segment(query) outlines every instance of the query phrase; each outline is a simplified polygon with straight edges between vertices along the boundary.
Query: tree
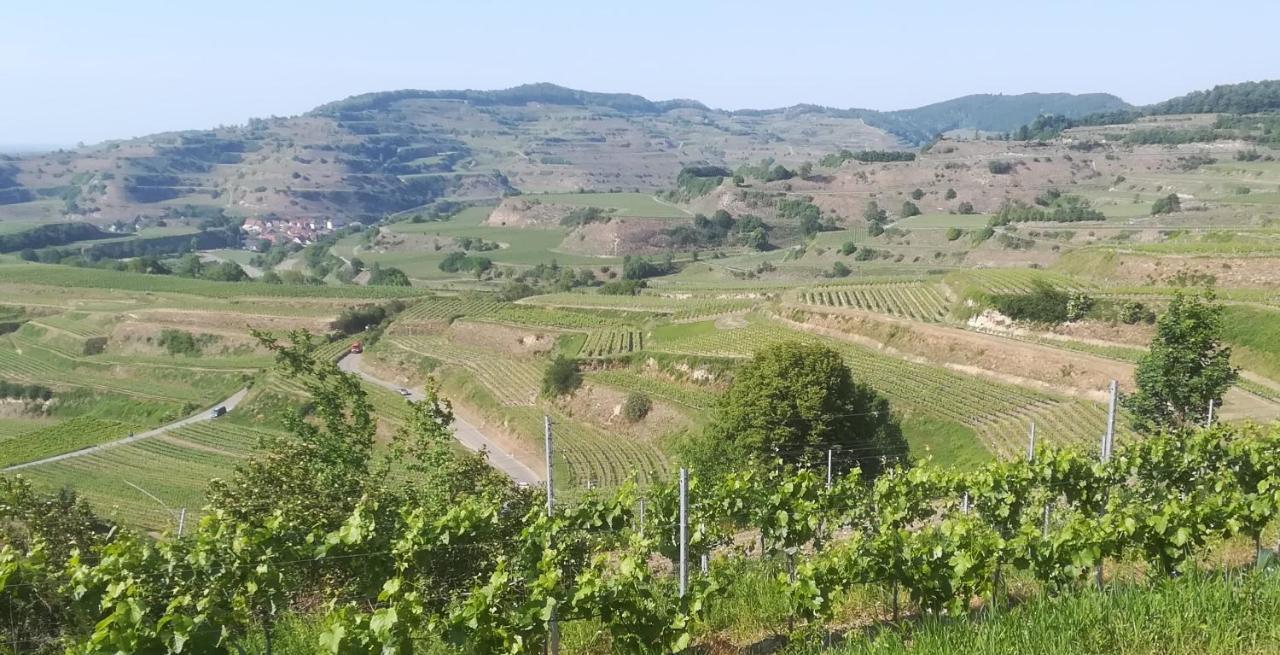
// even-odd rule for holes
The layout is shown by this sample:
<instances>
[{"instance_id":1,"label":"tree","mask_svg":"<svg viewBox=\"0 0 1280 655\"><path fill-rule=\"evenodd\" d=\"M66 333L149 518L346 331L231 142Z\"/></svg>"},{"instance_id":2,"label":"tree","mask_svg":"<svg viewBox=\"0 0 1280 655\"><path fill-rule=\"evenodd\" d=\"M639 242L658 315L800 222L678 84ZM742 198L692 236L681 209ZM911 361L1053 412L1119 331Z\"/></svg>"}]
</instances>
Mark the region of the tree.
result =
<instances>
[{"instance_id":1,"label":"tree","mask_svg":"<svg viewBox=\"0 0 1280 655\"><path fill-rule=\"evenodd\" d=\"M553 397L569 394L578 388L582 382L582 377L575 361L560 354L553 360L544 373L542 385L542 394Z\"/></svg>"},{"instance_id":2,"label":"tree","mask_svg":"<svg viewBox=\"0 0 1280 655\"><path fill-rule=\"evenodd\" d=\"M852 254L857 251L858 248L856 244L853 240L846 240L841 246L839 252L843 255L847 256Z\"/></svg>"},{"instance_id":3,"label":"tree","mask_svg":"<svg viewBox=\"0 0 1280 655\"><path fill-rule=\"evenodd\" d=\"M925 196L925 192L919 188L915 188L910 194L911 199L914 200L919 201Z\"/></svg>"},{"instance_id":4,"label":"tree","mask_svg":"<svg viewBox=\"0 0 1280 655\"><path fill-rule=\"evenodd\" d=\"M203 277L210 280L218 281L235 282L247 280L249 276L236 262L230 261L224 261L216 264L205 269Z\"/></svg>"},{"instance_id":5,"label":"tree","mask_svg":"<svg viewBox=\"0 0 1280 655\"><path fill-rule=\"evenodd\" d=\"M1204 421L1210 401L1220 405L1223 395L1238 377L1238 370L1230 365L1231 348L1222 344L1223 307L1215 301L1212 292L1189 296L1180 291L1175 294L1166 311L1157 321L1157 332L1147 353L1140 358L1135 375L1138 390L1125 400L1125 406L1133 413L1133 422L1138 429L1184 428Z\"/></svg>"},{"instance_id":6,"label":"tree","mask_svg":"<svg viewBox=\"0 0 1280 655\"><path fill-rule=\"evenodd\" d=\"M974 207L972 203L968 201L962 201L958 206L957 210L959 214L966 215L971 215L976 213Z\"/></svg>"},{"instance_id":7,"label":"tree","mask_svg":"<svg viewBox=\"0 0 1280 655\"><path fill-rule=\"evenodd\" d=\"M953 226L947 229L945 236L948 241L954 241L960 238L964 234L963 230L957 227Z\"/></svg>"},{"instance_id":8,"label":"tree","mask_svg":"<svg viewBox=\"0 0 1280 655\"><path fill-rule=\"evenodd\" d=\"M837 351L821 345L785 342L756 353L753 359L738 370L730 387L719 397L711 422L701 435L686 444L685 457L706 474L772 461L777 456L789 463L825 463L827 449L843 449L849 456L838 458L841 470L861 466L866 473L880 470L882 456L896 458L906 455L906 443L885 399L865 385L855 382L849 369Z\"/></svg>"},{"instance_id":9,"label":"tree","mask_svg":"<svg viewBox=\"0 0 1280 655\"><path fill-rule=\"evenodd\" d=\"M900 214L902 218L907 218L920 215L921 211L915 203L907 200L903 205Z\"/></svg>"},{"instance_id":10,"label":"tree","mask_svg":"<svg viewBox=\"0 0 1280 655\"><path fill-rule=\"evenodd\" d=\"M948 188L944 195L944 200L954 200L957 196L957 192L952 188Z\"/></svg>"},{"instance_id":11,"label":"tree","mask_svg":"<svg viewBox=\"0 0 1280 655\"><path fill-rule=\"evenodd\" d=\"M380 286L411 286L411 283L407 275L401 269L393 267L382 267L375 264L370 271L369 285Z\"/></svg>"},{"instance_id":12,"label":"tree","mask_svg":"<svg viewBox=\"0 0 1280 655\"><path fill-rule=\"evenodd\" d=\"M845 263L838 261L833 264L832 269L830 273L831 277L847 277L853 272Z\"/></svg>"},{"instance_id":13,"label":"tree","mask_svg":"<svg viewBox=\"0 0 1280 655\"><path fill-rule=\"evenodd\" d=\"M887 217L887 213L881 208L876 201L873 200L868 202L864 209L863 216L864 220L868 223L879 223L885 221Z\"/></svg>"},{"instance_id":14,"label":"tree","mask_svg":"<svg viewBox=\"0 0 1280 655\"><path fill-rule=\"evenodd\" d=\"M1181 211L1180 199L1176 193L1172 193L1156 200L1151 207L1151 215L1157 215L1173 213Z\"/></svg>"}]
</instances>

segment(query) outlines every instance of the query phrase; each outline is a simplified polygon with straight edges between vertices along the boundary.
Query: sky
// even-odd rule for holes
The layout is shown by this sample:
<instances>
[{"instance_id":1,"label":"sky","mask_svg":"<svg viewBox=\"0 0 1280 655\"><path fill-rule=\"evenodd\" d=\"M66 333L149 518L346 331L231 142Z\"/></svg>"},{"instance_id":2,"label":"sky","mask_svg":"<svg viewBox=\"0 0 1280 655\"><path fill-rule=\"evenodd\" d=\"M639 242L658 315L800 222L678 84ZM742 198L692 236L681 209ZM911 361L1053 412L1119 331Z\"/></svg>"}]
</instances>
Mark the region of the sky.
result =
<instances>
[{"instance_id":1,"label":"sky","mask_svg":"<svg viewBox=\"0 0 1280 655\"><path fill-rule=\"evenodd\" d=\"M300 114L322 103L359 93L391 89L502 88L530 82L550 82L586 90L636 93L652 99L691 98L722 109L765 108L803 103L888 110L912 107L972 93L1109 92L1141 105L1222 83L1280 78L1280 2L1269 0L970 1L844 0L699 2L695 0L596 1L393 0L222 0L204 3L142 0L0 0L0 146L59 146L244 122L250 117Z\"/></svg>"}]
</instances>

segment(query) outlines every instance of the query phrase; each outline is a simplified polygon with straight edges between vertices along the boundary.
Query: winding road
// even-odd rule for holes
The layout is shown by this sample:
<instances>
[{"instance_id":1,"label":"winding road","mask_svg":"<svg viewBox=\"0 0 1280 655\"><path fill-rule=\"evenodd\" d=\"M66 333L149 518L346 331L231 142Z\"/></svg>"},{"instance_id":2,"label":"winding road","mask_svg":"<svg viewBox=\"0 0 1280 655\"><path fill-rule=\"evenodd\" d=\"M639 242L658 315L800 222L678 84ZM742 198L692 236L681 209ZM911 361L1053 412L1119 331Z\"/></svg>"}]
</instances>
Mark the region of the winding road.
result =
<instances>
[{"instance_id":1,"label":"winding road","mask_svg":"<svg viewBox=\"0 0 1280 655\"><path fill-rule=\"evenodd\" d=\"M219 403L188 417L151 430L134 434L124 438L100 444L86 448L42 459L6 467L0 471L6 473L32 467L78 457L94 454L115 447L158 436L173 430L195 423L203 421L214 420L211 416L211 410L218 407L225 407L228 412L234 409L247 395L248 388L241 390Z\"/></svg>"},{"instance_id":2,"label":"winding road","mask_svg":"<svg viewBox=\"0 0 1280 655\"><path fill-rule=\"evenodd\" d=\"M453 428L455 438L467 449L477 452L484 448L488 463L518 483L533 485L539 484L543 478L509 452L502 450L496 442L483 434L477 427L459 417L455 416ZM339 366L342 370L357 374L370 383L395 391L404 387L374 376L363 369L363 354L348 354L339 361ZM409 389L409 399L420 402L425 397L420 388Z\"/></svg>"}]
</instances>

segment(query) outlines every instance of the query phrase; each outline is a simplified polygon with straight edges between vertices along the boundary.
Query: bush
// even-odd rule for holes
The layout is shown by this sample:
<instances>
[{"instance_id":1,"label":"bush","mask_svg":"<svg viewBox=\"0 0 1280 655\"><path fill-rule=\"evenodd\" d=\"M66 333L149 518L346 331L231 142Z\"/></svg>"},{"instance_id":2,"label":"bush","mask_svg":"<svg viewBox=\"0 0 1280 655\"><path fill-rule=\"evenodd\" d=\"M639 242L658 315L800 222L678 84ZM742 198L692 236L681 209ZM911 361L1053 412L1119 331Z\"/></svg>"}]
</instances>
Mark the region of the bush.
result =
<instances>
[{"instance_id":1,"label":"bush","mask_svg":"<svg viewBox=\"0 0 1280 655\"><path fill-rule=\"evenodd\" d=\"M1132 324L1145 323L1149 324L1154 323L1156 316L1154 312L1148 308L1143 303L1136 301L1128 301L1121 306L1120 313L1120 318L1122 322L1132 325Z\"/></svg>"},{"instance_id":2,"label":"bush","mask_svg":"<svg viewBox=\"0 0 1280 655\"><path fill-rule=\"evenodd\" d=\"M954 200L957 196L957 192L952 188L948 188L944 195L944 200Z\"/></svg>"},{"instance_id":3,"label":"bush","mask_svg":"<svg viewBox=\"0 0 1280 655\"><path fill-rule=\"evenodd\" d=\"M646 418L652 407L651 399L646 395L638 392L631 392L627 396L622 408L622 415L628 422L635 423L640 421Z\"/></svg>"},{"instance_id":4,"label":"bush","mask_svg":"<svg viewBox=\"0 0 1280 655\"><path fill-rule=\"evenodd\" d=\"M560 354L553 360L544 373L542 385L542 394L553 397L565 395L571 393L581 385L582 377L575 361Z\"/></svg>"},{"instance_id":5,"label":"bush","mask_svg":"<svg viewBox=\"0 0 1280 655\"><path fill-rule=\"evenodd\" d=\"M400 269L393 267L381 267L375 264L371 270L368 285L375 286L411 286L411 282L405 273Z\"/></svg>"},{"instance_id":6,"label":"bush","mask_svg":"<svg viewBox=\"0 0 1280 655\"><path fill-rule=\"evenodd\" d=\"M840 248L839 251L841 254L847 256L852 254L858 250L857 246L853 240L848 240L843 243Z\"/></svg>"},{"instance_id":7,"label":"bush","mask_svg":"<svg viewBox=\"0 0 1280 655\"><path fill-rule=\"evenodd\" d=\"M972 203L968 201L962 201L958 206L957 210L959 214L966 215L971 215L976 213L975 209Z\"/></svg>"},{"instance_id":8,"label":"bush","mask_svg":"<svg viewBox=\"0 0 1280 655\"><path fill-rule=\"evenodd\" d=\"M604 284L598 289L598 293L605 295L638 295L641 289L645 288L648 284L643 280L622 279L609 282Z\"/></svg>"},{"instance_id":9,"label":"bush","mask_svg":"<svg viewBox=\"0 0 1280 655\"><path fill-rule=\"evenodd\" d=\"M1044 283L1037 283L1031 292L1022 294L999 294L991 297L991 303L999 311L1013 320L1052 324L1058 324L1068 320L1068 305L1070 298L1067 293Z\"/></svg>"},{"instance_id":10,"label":"bush","mask_svg":"<svg viewBox=\"0 0 1280 655\"><path fill-rule=\"evenodd\" d=\"M998 160L994 160L989 162L988 163L988 169L993 174L1010 174L1013 170L1013 165L1009 162Z\"/></svg>"},{"instance_id":11,"label":"bush","mask_svg":"<svg viewBox=\"0 0 1280 655\"><path fill-rule=\"evenodd\" d=\"M831 273L830 272L831 277L847 277L853 272L850 268L842 262L834 262Z\"/></svg>"},{"instance_id":12,"label":"bush","mask_svg":"<svg viewBox=\"0 0 1280 655\"><path fill-rule=\"evenodd\" d=\"M172 329L161 330L158 340L158 344L165 349L168 354L176 356L181 355L191 357L197 357L201 355L203 346L212 342L214 338L210 335L204 335L197 337L187 331Z\"/></svg>"},{"instance_id":13,"label":"bush","mask_svg":"<svg viewBox=\"0 0 1280 655\"><path fill-rule=\"evenodd\" d=\"M902 218L907 218L919 215L922 213L916 204L910 201L906 201L903 205L900 214Z\"/></svg>"},{"instance_id":14,"label":"bush","mask_svg":"<svg viewBox=\"0 0 1280 655\"><path fill-rule=\"evenodd\" d=\"M916 187L910 194L911 199L916 201L920 200L924 197L925 193L922 189Z\"/></svg>"},{"instance_id":15,"label":"bush","mask_svg":"<svg viewBox=\"0 0 1280 655\"><path fill-rule=\"evenodd\" d=\"M1156 200L1153 204L1151 210L1151 215L1169 214L1181 211L1180 199L1176 193L1173 193Z\"/></svg>"},{"instance_id":16,"label":"bush","mask_svg":"<svg viewBox=\"0 0 1280 655\"><path fill-rule=\"evenodd\" d=\"M965 232L961 229L953 226L948 228L945 235L948 241L955 241L961 237Z\"/></svg>"}]
</instances>

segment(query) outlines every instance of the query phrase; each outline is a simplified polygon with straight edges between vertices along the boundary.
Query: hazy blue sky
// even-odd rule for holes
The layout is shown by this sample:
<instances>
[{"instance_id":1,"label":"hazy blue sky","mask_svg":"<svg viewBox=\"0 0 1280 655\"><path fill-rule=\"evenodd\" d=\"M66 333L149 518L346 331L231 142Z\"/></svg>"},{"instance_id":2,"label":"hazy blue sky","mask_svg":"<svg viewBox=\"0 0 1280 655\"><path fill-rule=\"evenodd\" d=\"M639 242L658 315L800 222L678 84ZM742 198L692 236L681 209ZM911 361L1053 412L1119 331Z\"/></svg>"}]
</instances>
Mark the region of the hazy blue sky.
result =
<instances>
[{"instance_id":1,"label":"hazy blue sky","mask_svg":"<svg viewBox=\"0 0 1280 655\"><path fill-rule=\"evenodd\" d=\"M689 97L723 108L773 107L805 102L844 107L905 108L976 92L1107 91L1139 104L1222 83L1280 77L1280 0L1167 1L841 1L699 2L687 0L609 1L288 1L0 0L0 144L69 144L244 121L251 116L298 114L326 101L361 92L405 88L500 88L526 82L547 81L589 90L634 92L655 99Z\"/></svg>"}]
</instances>

